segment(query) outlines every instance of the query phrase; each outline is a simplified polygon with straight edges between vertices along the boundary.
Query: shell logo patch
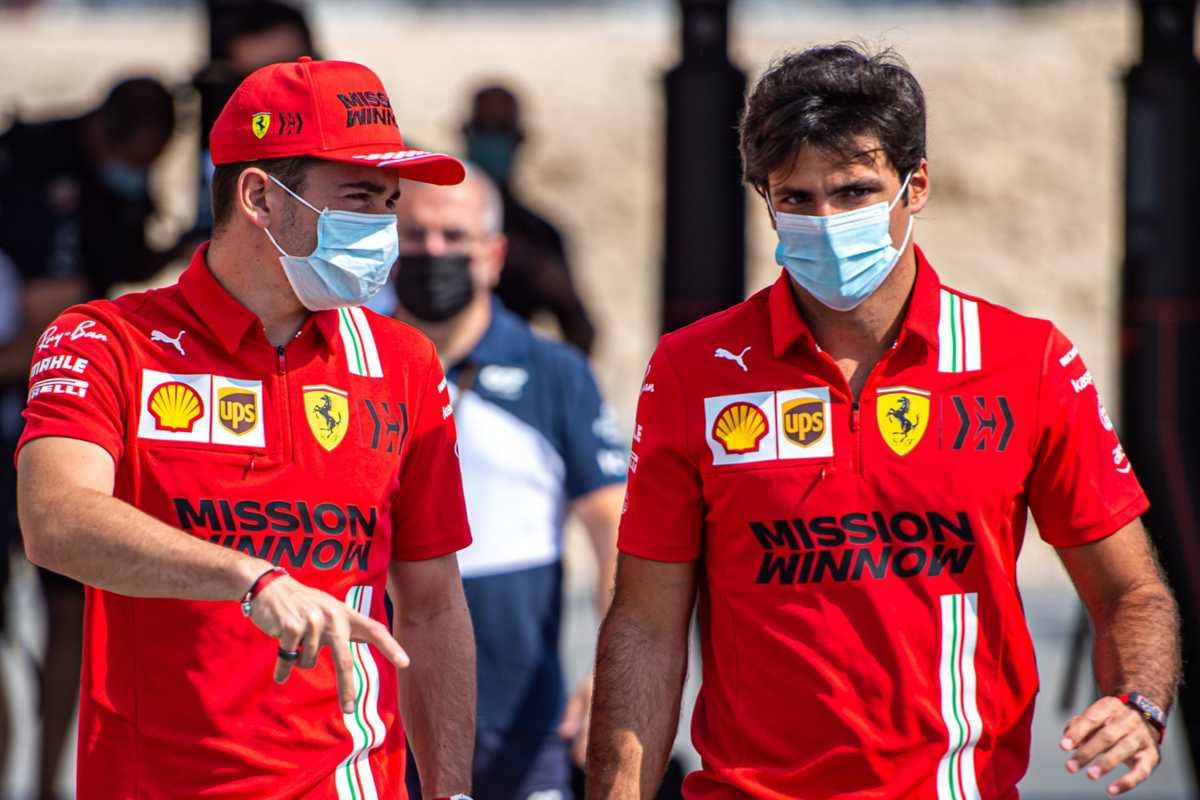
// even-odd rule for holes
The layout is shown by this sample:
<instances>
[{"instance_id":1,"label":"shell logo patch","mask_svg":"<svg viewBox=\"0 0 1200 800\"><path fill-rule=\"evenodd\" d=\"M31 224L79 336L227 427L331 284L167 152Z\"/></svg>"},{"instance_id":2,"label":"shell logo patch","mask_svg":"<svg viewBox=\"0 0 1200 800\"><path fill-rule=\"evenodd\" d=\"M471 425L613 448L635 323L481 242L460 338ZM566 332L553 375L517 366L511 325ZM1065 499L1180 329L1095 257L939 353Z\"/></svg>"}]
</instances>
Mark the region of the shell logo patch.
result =
<instances>
[{"instance_id":1,"label":"shell logo patch","mask_svg":"<svg viewBox=\"0 0 1200 800\"><path fill-rule=\"evenodd\" d=\"M148 407L158 430L191 433L197 420L204 416L204 403L195 389L186 383L178 382L162 383L152 391L149 398Z\"/></svg>"},{"instance_id":2,"label":"shell logo patch","mask_svg":"<svg viewBox=\"0 0 1200 800\"><path fill-rule=\"evenodd\" d=\"M881 436L890 449L900 456L905 456L919 444L927 428L930 414L930 391L909 387L899 386L880 389L876 400L877 422Z\"/></svg>"},{"instance_id":3,"label":"shell logo patch","mask_svg":"<svg viewBox=\"0 0 1200 800\"><path fill-rule=\"evenodd\" d=\"M348 425L349 410L348 393L330 386L322 385L308 385L302 387L305 412L311 430L318 443L327 451L331 451L341 443L345 436Z\"/></svg>"},{"instance_id":4,"label":"shell logo patch","mask_svg":"<svg viewBox=\"0 0 1200 800\"><path fill-rule=\"evenodd\" d=\"M729 405L718 414L713 426L712 437L717 440L728 454L742 454L756 451L769 430L766 416L756 405L739 401Z\"/></svg>"},{"instance_id":5,"label":"shell logo patch","mask_svg":"<svg viewBox=\"0 0 1200 800\"><path fill-rule=\"evenodd\" d=\"M265 137L270 127L271 119L271 114L268 112L259 112L251 116L251 130L254 136L260 140Z\"/></svg>"},{"instance_id":6,"label":"shell logo patch","mask_svg":"<svg viewBox=\"0 0 1200 800\"><path fill-rule=\"evenodd\" d=\"M775 416L775 391L705 397L705 438L713 457L713 465L727 465L775 460L777 453L776 426L771 423Z\"/></svg>"}]
</instances>

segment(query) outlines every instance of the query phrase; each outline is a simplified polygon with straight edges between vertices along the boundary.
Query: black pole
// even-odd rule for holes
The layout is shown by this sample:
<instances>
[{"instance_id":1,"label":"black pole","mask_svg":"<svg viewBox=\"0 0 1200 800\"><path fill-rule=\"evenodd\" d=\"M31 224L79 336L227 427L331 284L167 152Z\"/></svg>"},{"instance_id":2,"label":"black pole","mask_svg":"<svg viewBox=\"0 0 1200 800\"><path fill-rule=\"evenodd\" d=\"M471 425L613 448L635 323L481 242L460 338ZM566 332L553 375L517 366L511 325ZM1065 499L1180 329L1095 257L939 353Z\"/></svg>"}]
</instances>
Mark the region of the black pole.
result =
<instances>
[{"instance_id":1,"label":"black pole","mask_svg":"<svg viewBox=\"0 0 1200 800\"><path fill-rule=\"evenodd\" d=\"M1122 434L1129 456L1152 502L1146 521L1183 614L1184 684L1172 722L1186 731L1194 771L1200 740L1200 557L1200 417L1194 412L1200 388L1200 254L1196 244L1200 221L1200 66L1195 57L1196 0L1142 0L1142 59L1124 78L1127 96L1122 358Z\"/></svg>"},{"instance_id":2,"label":"black pole","mask_svg":"<svg viewBox=\"0 0 1200 800\"><path fill-rule=\"evenodd\" d=\"M666 151L665 234L662 297L662 330L670 331L743 300L745 288L745 194L740 179L737 132L746 82L744 74L728 60L729 0L681 0L682 61L666 74Z\"/></svg>"}]
</instances>

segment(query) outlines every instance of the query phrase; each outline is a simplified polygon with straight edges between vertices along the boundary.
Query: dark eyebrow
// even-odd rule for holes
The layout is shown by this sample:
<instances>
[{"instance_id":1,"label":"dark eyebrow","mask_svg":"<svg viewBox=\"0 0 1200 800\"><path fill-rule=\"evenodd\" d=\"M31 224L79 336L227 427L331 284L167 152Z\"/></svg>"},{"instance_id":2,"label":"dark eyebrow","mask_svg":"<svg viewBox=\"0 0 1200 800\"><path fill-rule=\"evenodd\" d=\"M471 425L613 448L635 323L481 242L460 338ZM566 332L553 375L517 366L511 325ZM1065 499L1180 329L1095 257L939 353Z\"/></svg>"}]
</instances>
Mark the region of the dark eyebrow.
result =
<instances>
[{"instance_id":1,"label":"dark eyebrow","mask_svg":"<svg viewBox=\"0 0 1200 800\"><path fill-rule=\"evenodd\" d=\"M370 181L358 181L356 182L347 182L340 185L340 189L360 189L368 192L372 194L380 194L387 190L385 187ZM397 188L388 198L388 202L396 202L401 196L401 191Z\"/></svg>"},{"instance_id":2,"label":"dark eyebrow","mask_svg":"<svg viewBox=\"0 0 1200 800\"><path fill-rule=\"evenodd\" d=\"M381 194L386 190L384 186L373 182L364 180L364 181L351 182L341 183L340 188L345 189L349 188L360 189L375 194Z\"/></svg>"},{"instance_id":3,"label":"dark eyebrow","mask_svg":"<svg viewBox=\"0 0 1200 800\"><path fill-rule=\"evenodd\" d=\"M850 179L831 187L829 194L834 194L848 190L861 189L872 191L877 191L881 188L882 182L879 178L872 176L864 176ZM777 188L774 194L781 197L792 195L804 198L810 197L812 193L808 190L802 188L785 185Z\"/></svg>"},{"instance_id":4,"label":"dark eyebrow","mask_svg":"<svg viewBox=\"0 0 1200 800\"><path fill-rule=\"evenodd\" d=\"M830 193L835 193L848 190L861 189L872 191L878 191L882 186L882 181L878 178L865 176L851 179L834 187Z\"/></svg>"}]
</instances>

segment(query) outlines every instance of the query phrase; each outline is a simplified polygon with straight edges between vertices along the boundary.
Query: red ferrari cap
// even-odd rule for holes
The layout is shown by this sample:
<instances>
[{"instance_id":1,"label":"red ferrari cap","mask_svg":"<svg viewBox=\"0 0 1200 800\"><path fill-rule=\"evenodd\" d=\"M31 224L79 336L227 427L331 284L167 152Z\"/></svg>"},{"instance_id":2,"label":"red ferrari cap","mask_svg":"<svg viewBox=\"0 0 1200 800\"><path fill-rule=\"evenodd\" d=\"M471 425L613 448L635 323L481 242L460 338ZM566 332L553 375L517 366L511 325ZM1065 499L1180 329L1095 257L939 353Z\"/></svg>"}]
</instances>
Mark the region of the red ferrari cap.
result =
<instances>
[{"instance_id":1,"label":"red ferrari cap","mask_svg":"<svg viewBox=\"0 0 1200 800\"><path fill-rule=\"evenodd\" d=\"M401 178L444 185L461 183L466 173L462 164L451 156L406 147L400 134L390 100L379 78L369 69L357 63L334 61L314 61L305 55L296 62L272 64L256 70L240 84L213 125L209 142L214 165L266 159L303 156L399 170Z\"/></svg>"}]
</instances>

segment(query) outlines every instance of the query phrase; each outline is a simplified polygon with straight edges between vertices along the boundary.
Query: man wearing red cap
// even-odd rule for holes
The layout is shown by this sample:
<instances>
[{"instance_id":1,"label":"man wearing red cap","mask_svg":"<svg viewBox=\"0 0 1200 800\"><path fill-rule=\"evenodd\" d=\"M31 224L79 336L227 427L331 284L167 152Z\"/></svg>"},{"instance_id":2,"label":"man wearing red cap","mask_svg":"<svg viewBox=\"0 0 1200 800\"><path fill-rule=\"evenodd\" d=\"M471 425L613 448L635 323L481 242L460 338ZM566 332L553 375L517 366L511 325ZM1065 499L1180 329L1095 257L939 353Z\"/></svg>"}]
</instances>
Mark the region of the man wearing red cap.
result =
<instances>
[{"instance_id":1,"label":"man wearing red cap","mask_svg":"<svg viewBox=\"0 0 1200 800\"><path fill-rule=\"evenodd\" d=\"M455 554L469 542L447 387L434 348L424 336L404 325L357 308L385 282L397 253L395 206L400 178L447 185L462 180L463 166L448 156L405 148L387 95L375 74L357 64L303 60L255 71L236 91L212 129L214 233L175 286L70 308L41 336L34 355L25 432L18 447L19 510L30 560L88 584L77 784L80 798L403 798L405 734L412 741L427 797L469 791L474 699L474 647ZM388 583L396 607L393 633L383 624Z\"/></svg>"}]
</instances>

